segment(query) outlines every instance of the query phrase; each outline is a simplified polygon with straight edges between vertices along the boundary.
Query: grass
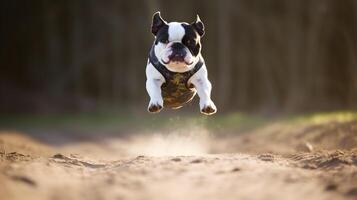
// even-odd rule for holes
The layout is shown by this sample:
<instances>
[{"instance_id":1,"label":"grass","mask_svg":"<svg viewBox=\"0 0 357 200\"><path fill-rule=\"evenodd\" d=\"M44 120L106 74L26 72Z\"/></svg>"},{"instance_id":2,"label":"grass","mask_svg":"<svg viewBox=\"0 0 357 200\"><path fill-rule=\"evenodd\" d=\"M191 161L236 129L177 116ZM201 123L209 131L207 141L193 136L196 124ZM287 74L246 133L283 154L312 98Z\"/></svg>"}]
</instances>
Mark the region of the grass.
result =
<instances>
[{"instance_id":1,"label":"grass","mask_svg":"<svg viewBox=\"0 0 357 200\"><path fill-rule=\"evenodd\" d=\"M44 128L54 128L59 127L63 128L70 127L81 127L81 126L90 128L92 127L111 126L109 127L117 126L121 126L131 121L131 117L124 116L120 114L110 114L89 113L81 114L28 114L4 115L0 116L0 128L18 128L22 129L31 128L35 128L39 127Z\"/></svg>"},{"instance_id":2,"label":"grass","mask_svg":"<svg viewBox=\"0 0 357 200\"><path fill-rule=\"evenodd\" d=\"M337 112L332 112L314 113L312 114L295 116L288 120L288 122L292 123L296 123L300 124L301 123L318 124L322 124L330 122L347 122L357 120L357 112L349 111L335 111Z\"/></svg>"},{"instance_id":3,"label":"grass","mask_svg":"<svg viewBox=\"0 0 357 200\"><path fill-rule=\"evenodd\" d=\"M15 129L44 128L58 128L103 129L115 129L119 128L126 129L147 129L168 128L174 129L179 127L196 126L204 127L215 130L226 129L230 128L235 129L244 129L257 126L258 125L265 121L263 118L252 115L237 112L229 114L210 116L205 116L201 114L182 114L178 115L158 114L157 115L125 113L93 113L71 114L46 114L0 115L0 129Z\"/></svg>"},{"instance_id":4,"label":"grass","mask_svg":"<svg viewBox=\"0 0 357 200\"><path fill-rule=\"evenodd\" d=\"M308 124L316 124L327 123L331 121L343 122L357 120L357 112L343 111L337 111L339 112L319 113L269 119L265 117L249 114L237 112L222 115L206 116L199 114L168 115L167 113L154 115L144 114L136 114L128 112L124 113L92 113L70 114L52 114L0 115L0 129L15 129L24 130L34 128L46 128L53 129L62 128L89 131L102 130L100 131L121 129L128 130L154 130L160 128L166 128L173 129L177 128L198 126L207 128L216 132L237 132L252 129L257 127L261 127L272 122L277 122L288 125Z\"/></svg>"}]
</instances>

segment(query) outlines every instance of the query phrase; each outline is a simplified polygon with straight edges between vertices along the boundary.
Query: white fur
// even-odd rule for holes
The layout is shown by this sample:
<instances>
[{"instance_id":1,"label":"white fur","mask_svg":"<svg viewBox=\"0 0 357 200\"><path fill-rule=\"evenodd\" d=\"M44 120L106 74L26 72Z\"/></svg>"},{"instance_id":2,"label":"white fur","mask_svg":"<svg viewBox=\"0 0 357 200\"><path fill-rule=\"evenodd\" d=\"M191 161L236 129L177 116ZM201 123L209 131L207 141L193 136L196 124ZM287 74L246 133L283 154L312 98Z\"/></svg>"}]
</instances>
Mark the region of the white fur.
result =
<instances>
[{"instance_id":1,"label":"white fur","mask_svg":"<svg viewBox=\"0 0 357 200\"><path fill-rule=\"evenodd\" d=\"M182 37L183 38L185 34L185 30L181 24L182 23L175 22L171 22L167 25L169 25L168 34L169 32L169 41L173 42L177 41L178 42L182 41Z\"/></svg>"},{"instance_id":2,"label":"white fur","mask_svg":"<svg viewBox=\"0 0 357 200\"><path fill-rule=\"evenodd\" d=\"M150 97L150 102L148 108L152 105L160 105L162 108L163 106L163 99L161 93L161 86L165 81L165 79L159 71L150 63L148 63L146 69L146 75L147 79L146 84L146 89Z\"/></svg>"},{"instance_id":3,"label":"white fur","mask_svg":"<svg viewBox=\"0 0 357 200\"><path fill-rule=\"evenodd\" d=\"M163 64L165 64L160 61L164 60L166 61L168 60L169 52L169 48L166 47L169 45L159 42L158 44L154 46L154 50L155 54L161 63Z\"/></svg>"},{"instance_id":4,"label":"white fur","mask_svg":"<svg viewBox=\"0 0 357 200\"><path fill-rule=\"evenodd\" d=\"M211 99L211 92L212 86L209 80L208 81L208 76L207 69L205 64L204 63L200 70L195 73L189 80L188 82L193 84L197 91L198 97L199 95L200 100L199 105L200 103L200 109L202 113L202 109L209 107L213 108L215 111L213 114L215 113L217 109L215 105Z\"/></svg>"}]
</instances>

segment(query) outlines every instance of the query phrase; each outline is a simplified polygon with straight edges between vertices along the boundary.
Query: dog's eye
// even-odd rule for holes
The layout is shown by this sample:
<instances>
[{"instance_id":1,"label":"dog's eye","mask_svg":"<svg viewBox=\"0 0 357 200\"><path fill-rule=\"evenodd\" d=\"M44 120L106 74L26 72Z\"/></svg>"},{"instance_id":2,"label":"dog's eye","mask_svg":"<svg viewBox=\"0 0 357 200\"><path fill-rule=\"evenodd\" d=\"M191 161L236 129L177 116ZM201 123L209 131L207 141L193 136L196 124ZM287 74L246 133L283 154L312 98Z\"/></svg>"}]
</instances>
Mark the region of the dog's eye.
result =
<instances>
[{"instance_id":1,"label":"dog's eye","mask_svg":"<svg viewBox=\"0 0 357 200\"><path fill-rule=\"evenodd\" d=\"M169 43L168 37L167 39L165 38L161 38L158 40L160 43L167 44Z\"/></svg>"},{"instance_id":2,"label":"dog's eye","mask_svg":"<svg viewBox=\"0 0 357 200\"><path fill-rule=\"evenodd\" d=\"M195 41L193 40L187 40L187 45L194 45L195 43Z\"/></svg>"}]
</instances>

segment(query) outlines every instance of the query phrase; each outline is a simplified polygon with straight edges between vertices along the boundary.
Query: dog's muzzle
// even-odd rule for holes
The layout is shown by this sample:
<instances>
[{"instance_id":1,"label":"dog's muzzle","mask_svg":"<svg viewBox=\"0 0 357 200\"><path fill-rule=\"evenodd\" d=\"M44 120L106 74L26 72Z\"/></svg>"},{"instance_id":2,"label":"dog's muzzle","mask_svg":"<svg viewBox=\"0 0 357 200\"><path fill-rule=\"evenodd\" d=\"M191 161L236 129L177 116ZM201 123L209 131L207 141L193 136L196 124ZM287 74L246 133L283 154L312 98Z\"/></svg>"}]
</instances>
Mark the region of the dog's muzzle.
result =
<instances>
[{"instance_id":1,"label":"dog's muzzle","mask_svg":"<svg viewBox=\"0 0 357 200\"><path fill-rule=\"evenodd\" d=\"M184 63L188 65L192 64L192 62L190 63L188 63L186 59L187 53L186 47L181 43L178 42L174 43L173 43L170 48L171 48L171 53L168 57L168 61L163 63L168 64L171 62L177 62Z\"/></svg>"},{"instance_id":2,"label":"dog's muzzle","mask_svg":"<svg viewBox=\"0 0 357 200\"><path fill-rule=\"evenodd\" d=\"M172 53L169 57L169 60L179 62L184 62L184 59L187 53L185 49L185 46L183 44L179 43L174 43L171 47Z\"/></svg>"}]
</instances>

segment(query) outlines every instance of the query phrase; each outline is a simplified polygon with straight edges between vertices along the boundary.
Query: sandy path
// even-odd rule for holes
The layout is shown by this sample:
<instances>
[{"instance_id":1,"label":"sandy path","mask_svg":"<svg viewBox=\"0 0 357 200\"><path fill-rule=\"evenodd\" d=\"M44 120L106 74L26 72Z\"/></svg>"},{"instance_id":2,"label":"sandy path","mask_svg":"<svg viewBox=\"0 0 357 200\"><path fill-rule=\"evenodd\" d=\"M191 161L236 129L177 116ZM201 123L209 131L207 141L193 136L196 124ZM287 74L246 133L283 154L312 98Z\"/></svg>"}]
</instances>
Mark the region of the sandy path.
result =
<instances>
[{"instance_id":1,"label":"sandy path","mask_svg":"<svg viewBox=\"0 0 357 200\"><path fill-rule=\"evenodd\" d=\"M131 159L109 162L84 161L80 159L67 157L59 154L52 158L37 158L26 164L13 165L6 171L6 175L12 179L8 186L13 190L8 198L13 199L21 199L25 196L29 199L68 199L223 199L281 199L337 199L339 195L332 192L326 192L326 186L317 179L318 173L289 166L289 162L283 159L278 159L274 161L264 161L251 155L219 155L179 157L147 157L141 156Z\"/></svg>"},{"instance_id":2,"label":"sandy path","mask_svg":"<svg viewBox=\"0 0 357 200\"><path fill-rule=\"evenodd\" d=\"M300 153L284 155L266 153L262 154L210 154L206 151L216 144L216 141L202 135L198 138L170 136L164 138L150 135L139 135L132 139L109 138L103 141L90 140L83 142L75 142L61 146L55 146L43 143L21 134L0 133L0 142L0 199L13 200L59 200L63 199L70 200L133 199L152 200L215 199L232 199L249 200L262 199L273 200L277 199L294 200L357 199L357 151L340 151L305 153ZM231 144L231 138L218 143ZM142 152L145 156L137 153Z\"/></svg>"}]
</instances>

